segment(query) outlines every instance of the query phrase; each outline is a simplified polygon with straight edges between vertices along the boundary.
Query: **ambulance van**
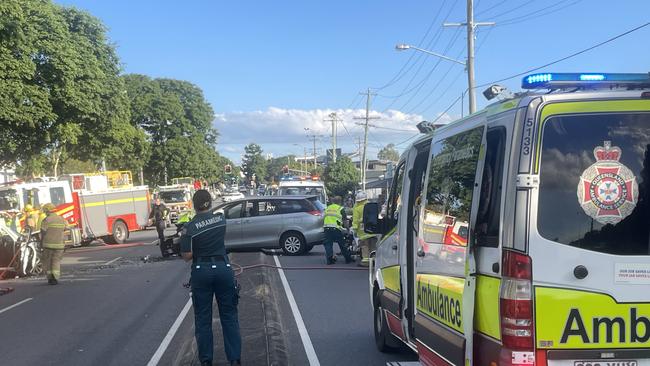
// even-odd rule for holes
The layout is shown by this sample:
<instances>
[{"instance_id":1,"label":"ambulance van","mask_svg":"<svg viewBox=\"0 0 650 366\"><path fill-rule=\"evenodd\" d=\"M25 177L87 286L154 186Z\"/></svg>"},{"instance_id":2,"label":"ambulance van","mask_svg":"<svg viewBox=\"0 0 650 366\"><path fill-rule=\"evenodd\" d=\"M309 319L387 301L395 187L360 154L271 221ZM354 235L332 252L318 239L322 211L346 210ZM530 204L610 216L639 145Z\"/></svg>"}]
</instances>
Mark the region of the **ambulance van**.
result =
<instances>
[{"instance_id":1,"label":"ambulance van","mask_svg":"<svg viewBox=\"0 0 650 366\"><path fill-rule=\"evenodd\" d=\"M491 88L483 94L504 99L470 116L423 135L404 152L396 168L384 218L378 219L378 206L369 202L364 212L365 231L383 235L369 266L376 346L383 352L405 344L416 352L422 365L650 366L650 74L543 73L524 77L522 85L526 92L499 97L500 86Z\"/></svg>"}]
</instances>

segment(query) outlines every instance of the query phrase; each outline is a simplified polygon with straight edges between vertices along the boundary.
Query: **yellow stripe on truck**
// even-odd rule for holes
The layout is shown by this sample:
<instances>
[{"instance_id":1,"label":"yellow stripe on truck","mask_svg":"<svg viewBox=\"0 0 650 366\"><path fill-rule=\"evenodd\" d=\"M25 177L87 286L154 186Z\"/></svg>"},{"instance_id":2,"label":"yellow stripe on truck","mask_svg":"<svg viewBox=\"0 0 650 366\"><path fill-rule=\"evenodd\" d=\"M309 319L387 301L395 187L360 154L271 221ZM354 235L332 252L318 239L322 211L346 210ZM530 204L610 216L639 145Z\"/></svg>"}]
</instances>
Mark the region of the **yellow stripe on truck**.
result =
<instances>
[{"instance_id":1,"label":"yellow stripe on truck","mask_svg":"<svg viewBox=\"0 0 650 366\"><path fill-rule=\"evenodd\" d=\"M112 200L102 201L87 203L82 204L83 207L93 207L111 204L125 203L142 201L146 201L148 199L145 197L138 197L134 198L116 199Z\"/></svg>"},{"instance_id":2,"label":"yellow stripe on truck","mask_svg":"<svg viewBox=\"0 0 650 366\"><path fill-rule=\"evenodd\" d=\"M463 333L462 312L462 298L464 287L464 279L460 278L429 274L418 274L416 281L416 307L418 311L462 333Z\"/></svg>"},{"instance_id":3,"label":"yellow stripe on truck","mask_svg":"<svg viewBox=\"0 0 650 366\"><path fill-rule=\"evenodd\" d=\"M397 293L400 293L401 286L400 283L400 265L394 265L396 266L385 267L381 269L382 279L383 279L384 287Z\"/></svg>"},{"instance_id":4,"label":"yellow stripe on truck","mask_svg":"<svg viewBox=\"0 0 650 366\"><path fill-rule=\"evenodd\" d=\"M537 287L535 291L536 305L536 320L535 324L537 344L539 348L560 349L594 349L623 348L647 348L650 340L650 303L618 303L609 295L576 290L542 287Z\"/></svg>"}]
</instances>

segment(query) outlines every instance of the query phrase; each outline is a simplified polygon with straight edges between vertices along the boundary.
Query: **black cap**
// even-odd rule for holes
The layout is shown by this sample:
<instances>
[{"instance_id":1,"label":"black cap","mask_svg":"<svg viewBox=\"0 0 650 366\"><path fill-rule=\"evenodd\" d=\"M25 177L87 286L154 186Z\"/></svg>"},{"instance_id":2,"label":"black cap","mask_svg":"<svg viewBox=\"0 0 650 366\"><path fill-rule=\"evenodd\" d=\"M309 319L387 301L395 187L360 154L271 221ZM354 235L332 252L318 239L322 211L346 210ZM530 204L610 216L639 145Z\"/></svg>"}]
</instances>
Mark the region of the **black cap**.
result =
<instances>
[{"instance_id":1,"label":"black cap","mask_svg":"<svg viewBox=\"0 0 650 366\"><path fill-rule=\"evenodd\" d=\"M202 211L206 210L210 208L212 204L212 198L210 194L207 190L201 189L195 192L192 199L194 207L198 211Z\"/></svg>"}]
</instances>

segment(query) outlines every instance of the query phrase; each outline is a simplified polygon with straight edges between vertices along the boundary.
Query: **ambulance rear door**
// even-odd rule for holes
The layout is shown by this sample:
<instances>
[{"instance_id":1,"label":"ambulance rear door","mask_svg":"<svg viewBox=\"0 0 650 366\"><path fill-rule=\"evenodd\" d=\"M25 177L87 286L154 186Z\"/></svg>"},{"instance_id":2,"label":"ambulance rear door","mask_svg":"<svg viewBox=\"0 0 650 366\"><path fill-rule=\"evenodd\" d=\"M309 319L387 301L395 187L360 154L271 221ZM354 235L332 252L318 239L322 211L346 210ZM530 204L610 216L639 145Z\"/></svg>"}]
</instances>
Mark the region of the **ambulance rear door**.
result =
<instances>
[{"instance_id":1,"label":"ambulance rear door","mask_svg":"<svg viewBox=\"0 0 650 366\"><path fill-rule=\"evenodd\" d=\"M571 366L603 365L650 366L650 100L629 97L628 91L625 98L617 99L609 98L613 93L600 93L599 99L548 101L539 108L536 129L537 149L531 165L534 175L538 175L538 186L531 191L527 249L532 265L535 319L534 328L537 364Z\"/></svg>"},{"instance_id":2,"label":"ambulance rear door","mask_svg":"<svg viewBox=\"0 0 650 366\"><path fill-rule=\"evenodd\" d=\"M420 362L427 365L451 364L456 365L471 365L472 356L475 274L474 258L469 246L472 240L473 224L478 200L473 198L478 197L484 155L485 135L485 118L482 113L472 118L434 135L426 182L421 199L416 197L416 202L421 201L418 223L419 228L416 240L417 244L415 266L415 315L414 328ZM446 228L457 223L464 228L462 235L455 235L454 240L445 240Z\"/></svg>"}]
</instances>

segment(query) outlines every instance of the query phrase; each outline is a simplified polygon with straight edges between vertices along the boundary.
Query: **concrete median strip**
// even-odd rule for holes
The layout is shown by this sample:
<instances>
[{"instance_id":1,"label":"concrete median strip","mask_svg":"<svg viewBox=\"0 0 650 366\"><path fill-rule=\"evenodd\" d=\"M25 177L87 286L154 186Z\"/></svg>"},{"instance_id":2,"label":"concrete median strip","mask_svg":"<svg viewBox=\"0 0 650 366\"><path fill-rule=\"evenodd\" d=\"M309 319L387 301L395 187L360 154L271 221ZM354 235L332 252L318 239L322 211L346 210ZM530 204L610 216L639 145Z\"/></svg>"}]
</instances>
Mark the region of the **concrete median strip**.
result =
<instances>
[{"instance_id":1,"label":"concrete median strip","mask_svg":"<svg viewBox=\"0 0 650 366\"><path fill-rule=\"evenodd\" d=\"M16 307L20 305L28 302L34 299L32 298L27 298L17 303L0 310L0 314L5 312Z\"/></svg>"},{"instance_id":2,"label":"concrete median strip","mask_svg":"<svg viewBox=\"0 0 650 366\"><path fill-rule=\"evenodd\" d=\"M186 316L192 306L192 300L190 297L178 316L175 321L172 325L167 334L154 354L146 366L156 366L164 354Z\"/></svg>"}]
</instances>

